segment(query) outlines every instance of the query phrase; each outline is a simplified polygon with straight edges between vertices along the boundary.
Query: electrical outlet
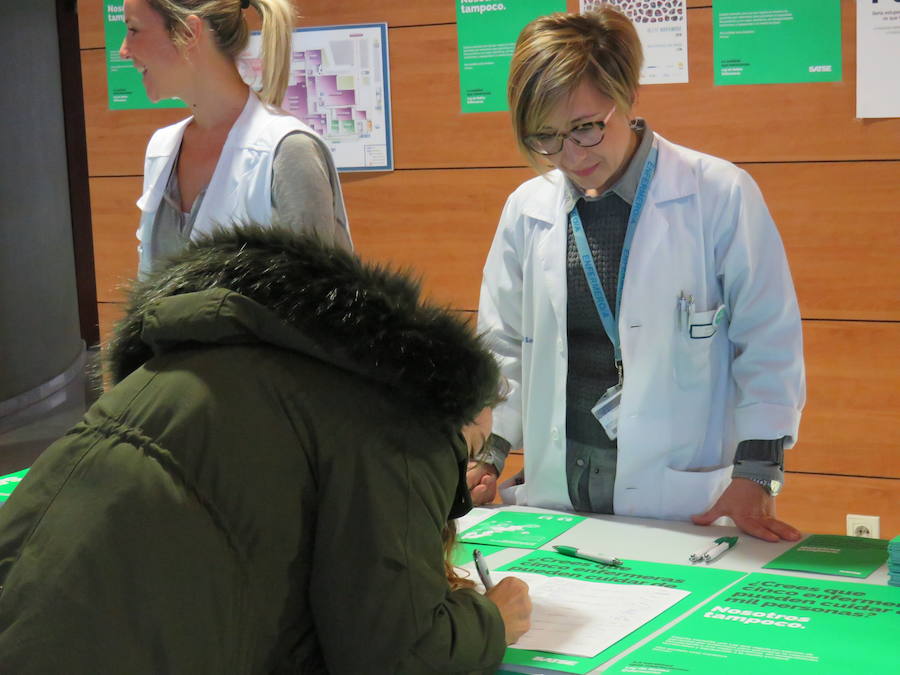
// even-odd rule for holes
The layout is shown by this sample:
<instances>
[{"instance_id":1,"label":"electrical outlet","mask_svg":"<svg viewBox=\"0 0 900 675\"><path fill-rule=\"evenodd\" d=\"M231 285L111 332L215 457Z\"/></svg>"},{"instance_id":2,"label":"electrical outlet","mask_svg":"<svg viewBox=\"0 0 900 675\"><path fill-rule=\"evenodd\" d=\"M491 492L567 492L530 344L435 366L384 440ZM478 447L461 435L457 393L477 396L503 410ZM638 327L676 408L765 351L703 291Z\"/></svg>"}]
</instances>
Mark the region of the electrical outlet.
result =
<instances>
[{"instance_id":1,"label":"electrical outlet","mask_svg":"<svg viewBox=\"0 0 900 675\"><path fill-rule=\"evenodd\" d=\"M853 536L871 538L879 538L880 528L879 523L880 519L879 516L875 516L851 514L846 514L846 530L848 536Z\"/></svg>"}]
</instances>

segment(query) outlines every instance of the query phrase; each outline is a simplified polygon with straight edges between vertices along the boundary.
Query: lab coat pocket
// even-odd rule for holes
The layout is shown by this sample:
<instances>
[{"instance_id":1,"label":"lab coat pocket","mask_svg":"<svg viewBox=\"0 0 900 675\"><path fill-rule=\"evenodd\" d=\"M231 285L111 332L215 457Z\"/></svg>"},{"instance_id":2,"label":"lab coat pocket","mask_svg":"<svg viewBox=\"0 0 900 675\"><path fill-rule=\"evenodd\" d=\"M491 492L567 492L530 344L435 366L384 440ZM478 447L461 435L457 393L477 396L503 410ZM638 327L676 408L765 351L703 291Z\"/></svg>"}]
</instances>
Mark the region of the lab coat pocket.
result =
<instances>
[{"instance_id":1,"label":"lab coat pocket","mask_svg":"<svg viewBox=\"0 0 900 675\"><path fill-rule=\"evenodd\" d=\"M681 470L666 467L664 474L662 503L668 519L689 520L691 515L701 514L708 510L730 482L732 466L707 469Z\"/></svg>"},{"instance_id":2,"label":"lab coat pocket","mask_svg":"<svg viewBox=\"0 0 900 675\"><path fill-rule=\"evenodd\" d=\"M674 356L674 376L679 386L684 389L697 387L709 380L710 374L712 345L716 338L720 327L715 322L722 308L708 311L692 313L688 321L676 334L676 344Z\"/></svg>"}]
</instances>

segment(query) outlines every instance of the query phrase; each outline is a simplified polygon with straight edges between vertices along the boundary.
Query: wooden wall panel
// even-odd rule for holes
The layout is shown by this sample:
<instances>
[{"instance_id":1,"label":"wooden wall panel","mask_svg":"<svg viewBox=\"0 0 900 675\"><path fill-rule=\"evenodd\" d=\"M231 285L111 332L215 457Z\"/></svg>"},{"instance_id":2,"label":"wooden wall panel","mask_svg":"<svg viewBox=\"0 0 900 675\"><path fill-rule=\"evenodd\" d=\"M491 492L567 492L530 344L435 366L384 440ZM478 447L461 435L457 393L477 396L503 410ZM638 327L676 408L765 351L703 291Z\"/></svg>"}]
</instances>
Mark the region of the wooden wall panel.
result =
<instances>
[{"instance_id":1,"label":"wooden wall panel","mask_svg":"<svg viewBox=\"0 0 900 675\"><path fill-rule=\"evenodd\" d=\"M847 477L789 472L786 477L786 488L776 501L777 517L791 524L806 533L837 534L846 534L845 517L847 513L853 513L880 516L881 538L890 538L900 530L900 481L873 478ZM524 466L522 453L510 453L500 479L501 482L515 475ZM499 494L493 502L500 504Z\"/></svg>"},{"instance_id":2,"label":"wooden wall panel","mask_svg":"<svg viewBox=\"0 0 900 675\"><path fill-rule=\"evenodd\" d=\"M418 0L414 3L407 0L368 0L360 3L331 0L294 0L300 17L298 26L312 26L357 23L387 22L391 27L410 26L439 23L456 23L455 3L450 0ZM102 9L104 0L78 0L80 44L82 48L102 48L104 43ZM711 5L711 0L687 0L688 8L707 6ZM568 11L578 11L578 0L567 0ZM256 16L252 10L247 17Z\"/></svg>"},{"instance_id":3,"label":"wooden wall panel","mask_svg":"<svg viewBox=\"0 0 900 675\"><path fill-rule=\"evenodd\" d=\"M846 513L879 515L882 538L891 538L900 532L900 480L790 473L786 477L784 492L777 499L777 516L806 533L846 534Z\"/></svg>"},{"instance_id":4,"label":"wooden wall panel","mask_svg":"<svg viewBox=\"0 0 900 675\"><path fill-rule=\"evenodd\" d=\"M688 12L691 83L644 87L638 108L658 131L677 142L739 162L883 159L900 159L900 119L855 121L855 43L852 4L844 3L844 82L829 83L712 87L711 8L700 8ZM396 164L398 168L498 167L524 165L515 149L506 113L460 114L459 103L455 24L392 29L389 34L392 68L392 93ZM154 129L184 116L184 110L113 112L106 110L104 56L102 51L86 51L83 58L91 175L134 175L141 172L139 151Z\"/></svg>"},{"instance_id":5,"label":"wooden wall panel","mask_svg":"<svg viewBox=\"0 0 900 675\"><path fill-rule=\"evenodd\" d=\"M105 346L108 342L112 334L115 323L121 319L124 313L124 303L99 302L98 306L98 310L100 326L100 333L101 345Z\"/></svg>"},{"instance_id":6,"label":"wooden wall panel","mask_svg":"<svg viewBox=\"0 0 900 675\"><path fill-rule=\"evenodd\" d=\"M105 177L90 179L91 202L94 238L95 267L98 301L102 303L119 302L123 300L122 286L136 275L138 261L136 232L140 213L135 203L141 192L142 177Z\"/></svg>"},{"instance_id":7,"label":"wooden wall panel","mask_svg":"<svg viewBox=\"0 0 900 675\"><path fill-rule=\"evenodd\" d=\"M82 50L82 60L86 131L88 146L88 164L90 176L142 176L144 151L152 133L158 128L175 122L187 116L187 109L133 110L110 110L108 106L105 66L105 53L101 50Z\"/></svg>"},{"instance_id":8,"label":"wooden wall panel","mask_svg":"<svg viewBox=\"0 0 900 675\"><path fill-rule=\"evenodd\" d=\"M644 87L636 112L645 115L655 128L673 141L738 162L759 161L792 161L900 158L900 119L858 121L854 119L855 64L851 5L845 6L844 82L828 83L712 87L711 8L689 11L691 83ZM391 42L396 155L400 168L506 166L523 163L513 151L506 113L460 114L453 25L391 31ZM442 133L435 139L435 129Z\"/></svg>"},{"instance_id":9,"label":"wooden wall panel","mask_svg":"<svg viewBox=\"0 0 900 675\"><path fill-rule=\"evenodd\" d=\"M754 164L746 166L760 184L785 241L804 318L900 320L900 265L895 264L900 246L900 211L896 208L897 186L900 182L900 162L858 163ZM367 257L414 269L424 277L425 291L441 302L462 309L476 309L482 268L506 196L521 182L534 175L527 167L456 171L425 170L370 174L346 174L342 177L356 249ZM139 215L134 203L141 191L140 177L95 178L90 182L94 216L98 293L101 301L116 301L114 286L134 273L136 262L134 233Z\"/></svg>"},{"instance_id":10,"label":"wooden wall panel","mask_svg":"<svg viewBox=\"0 0 900 675\"><path fill-rule=\"evenodd\" d=\"M534 175L530 169L506 169L455 171L404 171L371 176L345 175L342 180L350 214L351 230L355 245L361 256L411 268L423 276L423 286L426 293L437 301L460 309L477 309L483 265L495 232L498 219L507 195L520 183Z\"/></svg>"},{"instance_id":11,"label":"wooden wall panel","mask_svg":"<svg viewBox=\"0 0 900 675\"><path fill-rule=\"evenodd\" d=\"M874 322L808 322L804 323L805 351L807 371L808 401L802 418L799 443L786 453L786 469L793 483L795 474L828 474L867 478L894 479L900 490L900 458L897 438L900 391L896 384L900 379L900 361L895 357L900 343L900 325ZM892 504L893 511L898 511L900 499ZM852 360L843 355L857 355ZM882 514L889 510L886 502Z\"/></svg>"},{"instance_id":12,"label":"wooden wall panel","mask_svg":"<svg viewBox=\"0 0 900 675\"><path fill-rule=\"evenodd\" d=\"M688 0L690 83L644 87L636 112L647 117L654 129L676 142L741 163L759 183L785 240L804 318L809 397L798 446L787 454L788 488L779 501L780 515L806 531L843 533L845 512L879 514L885 534L897 532L900 477L900 361L897 357L900 338L900 211L896 206L900 176L900 119L855 120L855 3L842 0L843 82L835 83L713 87L711 0ZM389 23L396 172L342 176L356 247L363 257L412 268L423 276L423 290L437 301L465 311L476 308L482 266L505 196L531 173L515 149L506 113L460 114L459 107L455 12L451 0L308 1L298 2L303 26L384 21ZM101 333L104 339L122 310L120 285L136 271L135 232L144 147L154 129L184 117L186 110L110 112L107 108L101 0L80 0L79 9Z\"/></svg>"},{"instance_id":13,"label":"wooden wall panel","mask_svg":"<svg viewBox=\"0 0 900 675\"><path fill-rule=\"evenodd\" d=\"M900 320L900 267L897 263L900 246L900 209L898 203L900 180L900 161L886 162L859 162L764 164L743 165L759 183L785 244L804 318Z\"/></svg>"},{"instance_id":14,"label":"wooden wall panel","mask_svg":"<svg viewBox=\"0 0 900 675\"><path fill-rule=\"evenodd\" d=\"M898 354L900 342L900 323L862 322L805 321L804 326L804 348L806 361L808 400L801 424L799 442L786 456L786 468L792 471L886 477L900 479L900 457L898 435L900 428L900 361Z\"/></svg>"}]
</instances>

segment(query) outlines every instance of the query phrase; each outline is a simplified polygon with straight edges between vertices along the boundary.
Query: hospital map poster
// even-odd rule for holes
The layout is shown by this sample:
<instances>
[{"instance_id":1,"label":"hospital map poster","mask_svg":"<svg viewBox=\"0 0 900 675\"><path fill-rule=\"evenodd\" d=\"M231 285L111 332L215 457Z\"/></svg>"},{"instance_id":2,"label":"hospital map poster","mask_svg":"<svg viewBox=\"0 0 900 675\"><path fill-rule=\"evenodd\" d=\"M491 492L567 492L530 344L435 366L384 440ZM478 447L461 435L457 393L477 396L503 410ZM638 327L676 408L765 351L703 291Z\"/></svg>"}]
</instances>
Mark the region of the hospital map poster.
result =
<instances>
[{"instance_id":1,"label":"hospital map poster","mask_svg":"<svg viewBox=\"0 0 900 675\"><path fill-rule=\"evenodd\" d=\"M295 28L289 85L282 107L312 128L323 138L332 151L338 171L393 171L387 23ZM251 35L247 50L239 57L238 64L243 78L253 86L258 86L261 76L260 48L262 39L257 31Z\"/></svg>"},{"instance_id":2,"label":"hospital map poster","mask_svg":"<svg viewBox=\"0 0 900 675\"><path fill-rule=\"evenodd\" d=\"M120 58L119 51L126 34L123 0L103 3L105 46L105 57L107 76L108 104L110 110L156 109L163 108L186 108L185 104L180 99L165 99L155 103L148 98L143 85L141 73L135 68L131 60Z\"/></svg>"},{"instance_id":3,"label":"hospital map poster","mask_svg":"<svg viewBox=\"0 0 900 675\"><path fill-rule=\"evenodd\" d=\"M614 664L606 673L705 674L713 672L731 675L796 675L834 673L888 672L896 660L897 629L900 624L900 588L759 573L749 575L696 610L690 615Z\"/></svg>"},{"instance_id":4,"label":"hospital map poster","mask_svg":"<svg viewBox=\"0 0 900 675\"><path fill-rule=\"evenodd\" d=\"M842 81L841 12L839 0L717 0L713 5L713 43L714 85L727 85L817 82L838 82Z\"/></svg>"},{"instance_id":5,"label":"hospital map poster","mask_svg":"<svg viewBox=\"0 0 900 675\"><path fill-rule=\"evenodd\" d=\"M685 83L689 82L686 7L686 0L580 0L579 7L581 12L587 12L595 9L604 4L613 5L630 18L635 27L641 41L644 57L644 63L640 78L640 84L658 84Z\"/></svg>"},{"instance_id":6,"label":"hospital map poster","mask_svg":"<svg viewBox=\"0 0 900 675\"><path fill-rule=\"evenodd\" d=\"M566 0L507 0L500 2L489 0L456 0L457 31L461 108L462 113L508 111L506 87L510 63L517 37L524 26L532 20L543 15L566 10Z\"/></svg>"}]
</instances>

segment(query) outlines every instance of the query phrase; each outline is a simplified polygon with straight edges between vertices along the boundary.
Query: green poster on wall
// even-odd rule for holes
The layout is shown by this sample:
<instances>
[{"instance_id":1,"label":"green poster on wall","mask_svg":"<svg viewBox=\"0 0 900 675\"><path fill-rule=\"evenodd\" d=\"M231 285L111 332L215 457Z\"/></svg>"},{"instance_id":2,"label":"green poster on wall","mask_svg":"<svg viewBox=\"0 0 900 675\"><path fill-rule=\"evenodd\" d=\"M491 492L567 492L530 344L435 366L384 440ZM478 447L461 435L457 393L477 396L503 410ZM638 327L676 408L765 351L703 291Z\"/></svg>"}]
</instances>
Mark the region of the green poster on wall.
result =
<instances>
[{"instance_id":1,"label":"green poster on wall","mask_svg":"<svg viewBox=\"0 0 900 675\"><path fill-rule=\"evenodd\" d=\"M840 0L717 0L713 4L714 79L715 85L761 84L842 81L841 29Z\"/></svg>"},{"instance_id":2,"label":"green poster on wall","mask_svg":"<svg viewBox=\"0 0 900 675\"><path fill-rule=\"evenodd\" d=\"M126 26L124 22L123 0L112 1L104 0L104 27L109 109L114 110L171 108L183 108L187 106L179 99L167 99L154 103L147 97L142 81L142 77L130 60L122 59L118 53L126 33Z\"/></svg>"},{"instance_id":3,"label":"green poster on wall","mask_svg":"<svg viewBox=\"0 0 900 675\"><path fill-rule=\"evenodd\" d=\"M507 0L503 2L488 0L456 0L461 109L463 113L498 111L508 110L506 95L506 84L510 61L519 32L532 19L549 13L566 10L566 0Z\"/></svg>"},{"instance_id":4,"label":"green poster on wall","mask_svg":"<svg viewBox=\"0 0 900 675\"><path fill-rule=\"evenodd\" d=\"M647 673L688 675L714 672L732 675L795 675L832 673L889 672L896 663L896 642L900 620L900 588L756 573L748 576L655 638L613 665L607 673Z\"/></svg>"}]
</instances>

